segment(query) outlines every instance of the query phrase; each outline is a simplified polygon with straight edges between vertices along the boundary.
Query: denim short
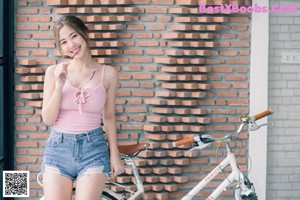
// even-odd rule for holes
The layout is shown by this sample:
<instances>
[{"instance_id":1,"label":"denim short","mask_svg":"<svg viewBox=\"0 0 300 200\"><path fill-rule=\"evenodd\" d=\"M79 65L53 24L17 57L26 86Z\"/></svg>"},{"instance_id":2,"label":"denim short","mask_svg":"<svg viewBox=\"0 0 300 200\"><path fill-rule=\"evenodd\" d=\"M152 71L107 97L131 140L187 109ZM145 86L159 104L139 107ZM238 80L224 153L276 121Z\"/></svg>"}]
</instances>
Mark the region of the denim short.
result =
<instances>
[{"instance_id":1,"label":"denim short","mask_svg":"<svg viewBox=\"0 0 300 200\"><path fill-rule=\"evenodd\" d=\"M52 128L51 133L47 142L44 152L42 167L42 174L45 172L50 172L60 174L75 180L81 176L86 174L95 173L105 173L109 178L110 174L110 161L108 148L102 128L98 128L89 132L85 133L78 134L66 133L59 132Z\"/></svg>"}]
</instances>

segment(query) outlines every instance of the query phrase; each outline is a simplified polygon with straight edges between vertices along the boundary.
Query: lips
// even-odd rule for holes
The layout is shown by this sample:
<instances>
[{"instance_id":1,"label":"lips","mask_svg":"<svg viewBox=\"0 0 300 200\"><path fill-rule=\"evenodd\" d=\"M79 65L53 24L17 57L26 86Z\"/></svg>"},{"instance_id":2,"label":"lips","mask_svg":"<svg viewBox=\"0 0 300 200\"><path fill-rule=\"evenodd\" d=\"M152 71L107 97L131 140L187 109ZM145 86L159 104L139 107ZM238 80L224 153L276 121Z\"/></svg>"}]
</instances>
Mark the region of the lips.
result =
<instances>
[{"instance_id":1,"label":"lips","mask_svg":"<svg viewBox=\"0 0 300 200\"><path fill-rule=\"evenodd\" d=\"M71 51L72 54L78 54L81 48L82 47L79 47Z\"/></svg>"}]
</instances>

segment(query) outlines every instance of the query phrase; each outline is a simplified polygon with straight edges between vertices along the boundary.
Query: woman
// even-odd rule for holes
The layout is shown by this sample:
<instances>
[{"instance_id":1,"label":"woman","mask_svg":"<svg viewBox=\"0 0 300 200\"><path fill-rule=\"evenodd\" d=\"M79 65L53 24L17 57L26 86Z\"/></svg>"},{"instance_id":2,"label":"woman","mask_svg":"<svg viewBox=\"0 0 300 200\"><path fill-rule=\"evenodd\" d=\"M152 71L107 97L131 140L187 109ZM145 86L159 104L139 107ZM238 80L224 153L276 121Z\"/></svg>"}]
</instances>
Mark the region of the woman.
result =
<instances>
[{"instance_id":1,"label":"woman","mask_svg":"<svg viewBox=\"0 0 300 200\"><path fill-rule=\"evenodd\" d=\"M88 30L84 23L78 18L74 16L63 16L57 20L53 28L56 41L62 56L67 56L72 58L70 61L51 66L46 70L44 86L44 92L42 114L44 123L51 126L51 132L44 153L42 168L44 188L44 195L47 200L70 200L72 196L72 182L76 180L76 191L75 196L76 200L98 200L103 190L107 177L111 174L112 178L124 172L124 167L120 160L117 146L116 131L115 106L115 96L117 85L117 73L115 69L110 66L100 64L94 61L91 56L88 44ZM102 115L108 140L109 148L107 147L100 121Z\"/></svg>"}]
</instances>

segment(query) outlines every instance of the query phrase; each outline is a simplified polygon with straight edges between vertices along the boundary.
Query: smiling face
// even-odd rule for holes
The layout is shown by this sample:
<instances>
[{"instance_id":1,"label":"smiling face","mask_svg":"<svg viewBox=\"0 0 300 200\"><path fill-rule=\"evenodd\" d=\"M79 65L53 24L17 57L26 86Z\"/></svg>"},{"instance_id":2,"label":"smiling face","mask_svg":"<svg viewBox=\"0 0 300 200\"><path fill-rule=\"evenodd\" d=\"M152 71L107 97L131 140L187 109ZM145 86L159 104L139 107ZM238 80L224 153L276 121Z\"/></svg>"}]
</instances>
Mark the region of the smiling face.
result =
<instances>
[{"instance_id":1,"label":"smiling face","mask_svg":"<svg viewBox=\"0 0 300 200\"><path fill-rule=\"evenodd\" d=\"M85 51L86 53L89 48L88 43L89 43L89 39L88 34L89 30L81 19L75 16L61 16L55 23L53 29L55 39L60 52L62 55L72 57L76 54L75 58L79 58L80 55L81 57Z\"/></svg>"},{"instance_id":2,"label":"smiling face","mask_svg":"<svg viewBox=\"0 0 300 200\"><path fill-rule=\"evenodd\" d=\"M68 56L72 57L75 55L76 58L80 58L88 48L87 46L87 42L85 40L76 30L71 27L67 25L65 25L60 29L59 34L59 44L61 51L62 54Z\"/></svg>"}]
</instances>

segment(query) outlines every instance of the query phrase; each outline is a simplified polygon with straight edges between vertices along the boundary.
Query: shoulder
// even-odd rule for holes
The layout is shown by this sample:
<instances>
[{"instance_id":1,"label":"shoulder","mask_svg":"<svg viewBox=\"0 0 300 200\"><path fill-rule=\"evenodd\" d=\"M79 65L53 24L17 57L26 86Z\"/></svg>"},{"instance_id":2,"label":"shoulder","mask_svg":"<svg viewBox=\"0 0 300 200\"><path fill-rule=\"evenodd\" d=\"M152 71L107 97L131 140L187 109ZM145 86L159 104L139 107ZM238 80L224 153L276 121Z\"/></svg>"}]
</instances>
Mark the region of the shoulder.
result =
<instances>
[{"instance_id":1,"label":"shoulder","mask_svg":"<svg viewBox=\"0 0 300 200\"><path fill-rule=\"evenodd\" d=\"M49 66L46 70L46 75L50 75L53 74L55 69L56 69L57 65L53 65Z\"/></svg>"},{"instance_id":2,"label":"shoulder","mask_svg":"<svg viewBox=\"0 0 300 200\"><path fill-rule=\"evenodd\" d=\"M113 67L109 65L104 65L105 68L103 69L105 70L104 73L104 84L106 89L108 90L110 88L115 88L117 87L118 73L116 69L116 68Z\"/></svg>"},{"instance_id":3,"label":"shoulder","mask_svg":"<svg viewBox=\"0 0 300 200\"><path fill-rule=\"evenodd\" d=\"M52 65L48 67L47 67L45 75L47 77L52 77L54 74L54 70L56 69L57 65Z\"/></svg>"},{"instance_id":4,"label":"shoulder","mask_svg":"<svg viewBox=\"0 0 300 200\"><path fill-rule=\"evenodd\" d=\"M105 77L109 79L110 79L112 78L117 79L118 73L118 71L113 67L109 65L104 65L105 69Z\"/></svg>"}]
</instances>

